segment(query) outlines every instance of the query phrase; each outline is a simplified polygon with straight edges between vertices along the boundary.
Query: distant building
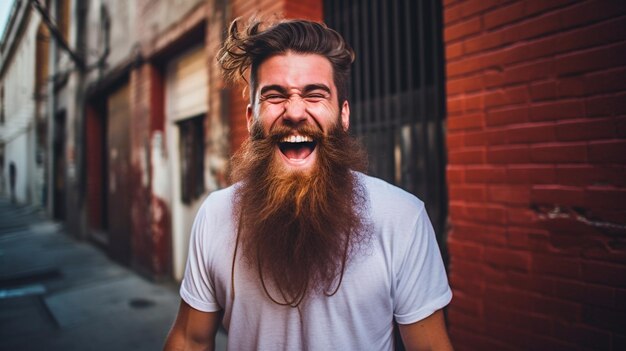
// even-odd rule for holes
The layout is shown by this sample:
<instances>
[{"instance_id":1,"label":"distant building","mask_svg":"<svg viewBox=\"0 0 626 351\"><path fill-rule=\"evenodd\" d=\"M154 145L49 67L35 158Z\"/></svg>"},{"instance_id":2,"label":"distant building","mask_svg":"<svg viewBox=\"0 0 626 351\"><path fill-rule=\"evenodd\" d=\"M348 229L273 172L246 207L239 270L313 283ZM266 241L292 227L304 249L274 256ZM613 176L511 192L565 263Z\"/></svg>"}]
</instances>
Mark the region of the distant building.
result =
<instances>
[{"instance_id":1,"label":"distant building","mask_svg":"<svg viewBox=\"0 0 626 351\"><path fill-rule=\"evenodd\" d=\"M38 16L26 2L15 1L0 47L0 190L4 196L13 197L17 203L43 206L46 201L45 162L46 152L46 89L48 50L48 32Z\"/></svg>"}]
</instances>

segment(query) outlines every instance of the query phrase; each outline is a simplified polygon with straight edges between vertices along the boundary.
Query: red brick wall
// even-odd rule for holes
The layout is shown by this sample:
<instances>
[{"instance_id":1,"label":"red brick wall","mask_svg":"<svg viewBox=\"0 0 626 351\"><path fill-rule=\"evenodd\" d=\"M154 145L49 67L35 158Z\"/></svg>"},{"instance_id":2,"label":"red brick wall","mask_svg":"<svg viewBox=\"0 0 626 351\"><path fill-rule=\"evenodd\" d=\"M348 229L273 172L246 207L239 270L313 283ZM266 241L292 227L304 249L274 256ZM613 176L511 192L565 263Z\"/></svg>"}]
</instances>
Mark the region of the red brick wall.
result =
<instances>
[{"instance_id":1,"label":"red brick wall","mask_svg":"<svg viewBox=\"0 0 626 351\"><path fill-rule=\"evenodd\" d=\"M444 29L447 76L447 135L451 230L448 244L451 257L450 276L455 296L448 312L450 332L457 350L597 349L624 350L626 344L626 177L626 1L605 1L529 0L524 1L484 0L444 0Z\"/></svg>"}]
</instances>

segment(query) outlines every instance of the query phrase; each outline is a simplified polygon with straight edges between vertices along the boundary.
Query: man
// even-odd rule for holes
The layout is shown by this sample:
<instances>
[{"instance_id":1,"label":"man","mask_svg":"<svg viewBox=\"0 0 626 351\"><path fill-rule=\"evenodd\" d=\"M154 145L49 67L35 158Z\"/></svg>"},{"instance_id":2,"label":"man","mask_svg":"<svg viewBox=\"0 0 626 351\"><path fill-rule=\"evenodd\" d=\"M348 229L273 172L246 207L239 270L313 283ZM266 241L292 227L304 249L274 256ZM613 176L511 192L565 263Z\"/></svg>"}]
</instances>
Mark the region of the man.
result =
<instances>
[{"instance_id":1,"label":"man","mask_svg":"<svg viewBox=\"0 0 626 351\"><path fill-rule=\"evenodd\" d=\"M398 188L358 172L364 165L364 154L348 133L350 110L347 98L347 82L354 54L338 33L321 24L299 20L290 20L267 26L254 21L241 33L234 21L218 58L227 79L234 80L249 71L250 104L247 109L247 123L250 137L233 159L234 186L211 194L200 209L193 226L187 266L181 289L182 300L178 316L166 343L166 350L213 350L215 334L221 321L229 334L228 345L231 350L390 350L394 348L393 331L395 321L407 349L451 349L441 310L451 300L451 293L431 225L420 200Z\"/></svg>"}]
</instances>

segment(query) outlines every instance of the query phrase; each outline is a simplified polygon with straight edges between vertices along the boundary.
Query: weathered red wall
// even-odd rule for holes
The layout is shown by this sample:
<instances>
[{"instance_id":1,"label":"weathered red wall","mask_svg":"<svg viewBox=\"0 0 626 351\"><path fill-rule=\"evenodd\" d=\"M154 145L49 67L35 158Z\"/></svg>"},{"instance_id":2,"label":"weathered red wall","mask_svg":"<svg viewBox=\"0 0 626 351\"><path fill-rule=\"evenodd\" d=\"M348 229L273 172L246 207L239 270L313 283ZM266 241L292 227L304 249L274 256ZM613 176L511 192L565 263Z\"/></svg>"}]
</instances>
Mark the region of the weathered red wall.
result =
<instances>
[{"instance_id":1,"label":"weathered red wall","mask_svg":"<svg viewBox=\"0 0 626 351\"><path fill-rule=\"evenodd\" d=\"M448 312L450 332L457 350L493 350L566 349L624 350L626 346L626 126L626 1L444 0L444 8L448 119L447 123L448 171L451 229L448 245L451 257L450 276L455 296Z\"/></svg>"}]
</instances>

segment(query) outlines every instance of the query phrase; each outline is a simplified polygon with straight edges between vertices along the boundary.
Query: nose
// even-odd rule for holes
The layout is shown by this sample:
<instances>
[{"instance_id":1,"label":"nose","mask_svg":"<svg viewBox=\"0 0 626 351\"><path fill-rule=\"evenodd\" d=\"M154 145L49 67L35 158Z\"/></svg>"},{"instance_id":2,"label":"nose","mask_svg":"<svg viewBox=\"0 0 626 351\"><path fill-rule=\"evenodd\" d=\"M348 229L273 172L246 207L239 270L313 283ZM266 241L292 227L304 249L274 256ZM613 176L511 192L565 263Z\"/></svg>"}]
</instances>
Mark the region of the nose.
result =
<instances>
[{"instance_id":1,"label":"nose","mask_svg":"<svg viewBox=\"0 0 626 351\"><path fill-rule=\"evenodd\" d=\"M285 111L283 117L285 120L290 122L294 124L298 124L303 121L307 119L307 114L305 101L301 97L297 95L293 95L285 102Z\"/></svg>"}]
</instances>

